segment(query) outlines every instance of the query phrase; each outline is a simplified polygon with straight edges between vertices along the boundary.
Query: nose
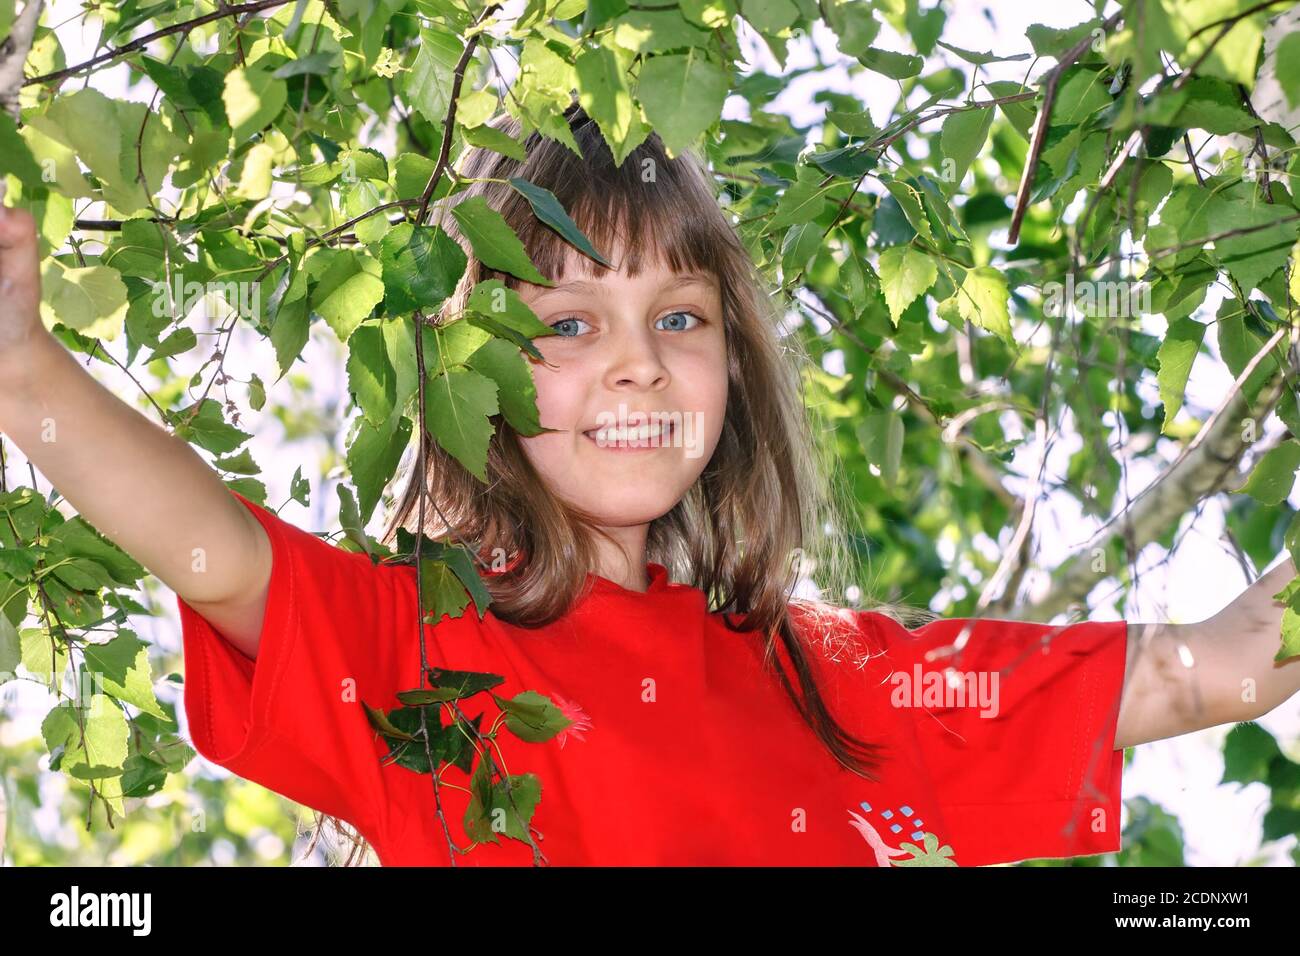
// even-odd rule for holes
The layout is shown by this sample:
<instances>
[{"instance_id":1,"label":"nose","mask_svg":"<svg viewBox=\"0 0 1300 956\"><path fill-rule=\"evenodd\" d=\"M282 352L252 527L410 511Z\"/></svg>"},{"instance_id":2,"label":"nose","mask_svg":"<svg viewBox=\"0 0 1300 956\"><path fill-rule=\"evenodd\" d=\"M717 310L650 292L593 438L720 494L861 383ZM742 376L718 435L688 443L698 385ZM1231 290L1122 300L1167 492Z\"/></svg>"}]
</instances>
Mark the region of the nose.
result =
<instances>
[{"instance_id":1,"label":"nose","mask_svg":"<svg viewBox=\"0 0 1300 956\"><path fill-rule=\"evenodd\" d=\"M660 348L653 331L638 323L618 323L616 331L607 337L611 351L609 363L605 373L605 385L612 390L660 390L666 387L672 378L663 360Z\"/></svg>"}]
</instances>

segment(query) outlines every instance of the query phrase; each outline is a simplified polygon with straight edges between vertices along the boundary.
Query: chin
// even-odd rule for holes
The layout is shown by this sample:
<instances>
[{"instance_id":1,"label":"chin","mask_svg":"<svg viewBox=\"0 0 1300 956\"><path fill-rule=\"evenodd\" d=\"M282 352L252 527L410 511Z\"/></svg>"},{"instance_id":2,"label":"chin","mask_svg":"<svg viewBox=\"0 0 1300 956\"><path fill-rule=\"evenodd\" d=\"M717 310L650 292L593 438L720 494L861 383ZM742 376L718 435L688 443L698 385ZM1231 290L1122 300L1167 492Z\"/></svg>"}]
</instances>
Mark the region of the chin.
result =
<instances>
[{"instance_id":1,"label":"chin","mask_svg":"<svg viewBox=\"0 0 1300 956\"><path fill-rule=\"evenodd\" d=\"M680 498L655 500L629 495L625 501L604 499L597 501L584 501L581 497L568 499L594 516L601 527L628 527L646 524L664 515L676 505Z\"/></svg>"}]
</instances>

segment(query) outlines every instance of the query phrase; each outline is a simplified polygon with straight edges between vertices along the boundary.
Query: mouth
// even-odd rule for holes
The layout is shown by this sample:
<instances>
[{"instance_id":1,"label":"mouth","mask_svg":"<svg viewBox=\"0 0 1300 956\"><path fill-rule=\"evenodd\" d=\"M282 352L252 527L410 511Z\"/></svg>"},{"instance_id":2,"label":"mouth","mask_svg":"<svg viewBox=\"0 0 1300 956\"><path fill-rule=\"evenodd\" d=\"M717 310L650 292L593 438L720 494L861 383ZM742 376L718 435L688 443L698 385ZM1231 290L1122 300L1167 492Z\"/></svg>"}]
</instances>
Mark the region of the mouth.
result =
<instances>
[{"instance_id":1,"label":"mouth","mask_svg":"<svg viewBox=\"0 0 1300 956\"><path fill-rule=\"evenodd\" d=\"M605 426L585 431L582 434L602 449L616 451L628 451L647 450L671 446L676 434L675 424L670 421L666 423L622 427L612 426Z\"/></svg>"}]
</instances>

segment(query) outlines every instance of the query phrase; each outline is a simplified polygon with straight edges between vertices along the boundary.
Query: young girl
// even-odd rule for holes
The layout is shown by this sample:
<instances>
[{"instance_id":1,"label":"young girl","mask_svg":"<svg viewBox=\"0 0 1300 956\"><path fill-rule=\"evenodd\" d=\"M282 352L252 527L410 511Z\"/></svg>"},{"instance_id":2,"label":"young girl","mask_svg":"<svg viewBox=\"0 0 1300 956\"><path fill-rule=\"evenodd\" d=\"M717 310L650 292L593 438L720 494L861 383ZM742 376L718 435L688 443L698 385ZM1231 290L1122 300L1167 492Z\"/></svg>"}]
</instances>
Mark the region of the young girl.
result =
<instances>
[{"instance_id":1,"label":"young girl","mask_svg":"<svg viewBox=\"0 0 1300 956\"><path fill-rule=\"evenodd\" d=\"M354 827L384 865L449 864L454 840L457 866L533 865L534 849L514 838L471 845L461 825L469 799L468 776L453 766L442 774L437 812L431 778L381 760L388 750L361 706L397 707L396 692L420 686L421 664L500 674L503 699L530 689L554 698L573 723L542 745L503 734L494 757L507 773L535 772L543 789L531 826L539 851L551 865L617 864L975 865L1118 851L1123 747L1265 713L1294 691L1295 674L1269 678L1257 703L1243 704L1232 694L1247 658L1225 658L1210 626L1161 630L1140 656L1122 621L1055 626L1002 620L915 620L883 605L869 611L791 597L806 555L825 584L835 584L835 510L805 421L791 336L779 337L773 299L722 209L698 155L669 159L653 134L617 168L595 127L576 106L566 115L582 155L532 134L523 164L483 149L469 151L459 175L478 181L450 201L481 195L507 219L552 287L528 284L473 259L437 321L454 318L477 282L500 278L557 334L535 339L547 362L531 363L543 433L524 437L498 419L483 484L429 438L421 444L429 492L425 534L471 544L490 563L491 608L426 625L420 649L415 569L340 550L230 491L191 449L107 394L39 324L36 244L28 215L10 210L0 221L0 358L7 381L0 425L80 512L177 592L186 661L184 701L194 745L205 758ZM616 269L604 269L541 224L506 180L515 175L550 190ZM417 461L383 541L420 516ZM1269 660L1281 610L1258 621L1253 664ZM1253 612L1295 572L1291 567L1251 588ZM1195 654L1203 674L1171 666L1181 649ZM444 209L435 220L472 252ZM57 442L37 440L44 421L57 422ZM194 571L193 549L203 548L207 569Z\"/></svg>"}]
</instances>

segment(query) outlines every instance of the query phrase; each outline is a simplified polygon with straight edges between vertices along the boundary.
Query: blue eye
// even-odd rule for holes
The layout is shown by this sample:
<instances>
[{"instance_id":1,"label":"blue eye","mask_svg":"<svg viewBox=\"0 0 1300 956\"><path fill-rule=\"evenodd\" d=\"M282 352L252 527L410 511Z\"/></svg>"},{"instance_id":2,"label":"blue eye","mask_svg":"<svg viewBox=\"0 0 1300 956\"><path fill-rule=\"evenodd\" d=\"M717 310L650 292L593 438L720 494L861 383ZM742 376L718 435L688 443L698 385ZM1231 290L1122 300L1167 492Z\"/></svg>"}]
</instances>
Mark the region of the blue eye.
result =
<instances>
[{"instance_id":1,"label":"blue eye","mask_svg":"<svg viewBox=\"0 0 1300 956\"><path fill-rule=\"evenodd\" d=\"M676 311L663 317L656 322L656 328L665 328L658 323L668 320L681 320L673 322L672 326L666 329L672 331L684 331L694 327L701 321L699 317L692 313L684 311Z\"/></svg>"},{"instance_id":2,"label":"blue eye","mask_svg":"<svg viewBox=\"0 0 1300 956\"><path fill-rule=\"evenodd\" d=\"M574 327L578 324L587 324L576 317L568 317L551 324L551 327L557 330L557 334L563 337L574 337L579 334Z\"/></svg>"}]
</instances>

